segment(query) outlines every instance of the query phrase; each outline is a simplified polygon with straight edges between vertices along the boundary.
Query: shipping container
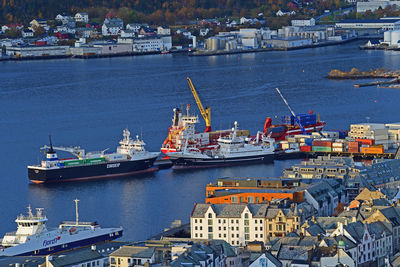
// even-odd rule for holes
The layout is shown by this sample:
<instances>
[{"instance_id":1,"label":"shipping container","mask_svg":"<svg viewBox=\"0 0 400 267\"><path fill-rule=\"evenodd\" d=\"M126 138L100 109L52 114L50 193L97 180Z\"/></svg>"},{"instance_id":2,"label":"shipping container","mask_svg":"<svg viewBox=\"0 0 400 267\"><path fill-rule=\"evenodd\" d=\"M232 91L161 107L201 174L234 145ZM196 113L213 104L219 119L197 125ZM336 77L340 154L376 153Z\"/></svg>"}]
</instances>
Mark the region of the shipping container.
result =
<instances>
[{"instance_id":1,"label":"shipping container","mask_svg":"<svg viewBox=\"0 0 400 267\"><path fill-rule=\"evenodd\" d=\"M99 157L101 158L86 159L84 161L85 164L93 164L105 162L105 158Z\"/></svg>"},{"instance_id":2,"label":"shipping container","mask_svg":"<svg viewBox=\"0 0 400 267\"><path fill-rule=\"evenodd\" d=\"M358 141L350 141L349 143L348 141L348 145L349 149L350 147L355 148L359 148L360 144Z\"/></svg>"},{"instance_id":3,"label":"shipping container","mask_svg":"<svg viewBox=\"0 0 400 267\"><path fill-rule=\"evenodd\" d=\"M333 144L332 142L332 147L337 147L341 148L344 147L345 144L342 142L334 142Z\"/></svg>"},{"instance_id":4,"label":"shipping container","mask_svg":"<svg viewBox=\"0 0 400 267\"><path fill-rule=\"evenodd\" d=\"M342 147L333 147L332 150L334 152L344 152L344 148Z\"/></svg>"},{"instance_id":5,"label":"shipping container","mask_svg":"<svg viewBox=\"0 0 400 267\"><path fill-rule=\"evenodd\" d=\"M83 164L83 160L73 160L69 161L65 161L64 164L66 166L74 166L81 165Z\"/></svg>"},{"instance_id":6,"label":"shipping container","mask_svg":"<svg viewBox=\"0 0 400 267\"><path fill-rule=\"evenodd\" d=\"M330 141L325 141L315 140L312 142L312 146L326 147L330 147L332 146L332 142Z\"/></svg>"},{"instance_id":7,"label":"shipping container","mask_svg":"<svg viewBox=\"0 0 400 267\"><path fill-rule=\"evenodd\" d=\"M373 139L356 139L356 141L362 143L360 144L369 145L374 145L374 143L375 143Z\"/></svg>"},{"instance_id":8,"label":"shipping container","mask_svg":"<svg viewBox=\"0 0 400 267\"><path fill-rule=\"evenodd\" d=\"M312 151L319 152L332 152L332 148L329 146L330 147L326 146L314 146L313 144L312 149Z\"/></svg>"},{"instance_id":9,"label":"shipping container","mask_svg":"<svg viewBox=\"0 0 400 267\"><path fill-rule=\"evenodd\" d=\"M312 147L307 145L303 146L301 146L300 149L301 151L306 152L311 152L312 151Z\"/></svg>"},{"instance_id":10,"label":"shipping container","mask_svg":"<svg viewBox=\"0 0 400 267\"><path fill-rule=\"evenodd\" d=\"M361 153L366 153L366 154L370 153L377 154L383 154L384 152L384 148L382 147L361 147Z\"/></svg>"},{"instance_id":11,"label":"shipping container","mask_svg":"<svg viewBox=\"0 0 400 267\"><path fill-rule=\"evenodd\" d=\"M354 153L359 153L359 148L357 147L349 147L347 150L347 152Z\"/></svg>"}]
</instances>

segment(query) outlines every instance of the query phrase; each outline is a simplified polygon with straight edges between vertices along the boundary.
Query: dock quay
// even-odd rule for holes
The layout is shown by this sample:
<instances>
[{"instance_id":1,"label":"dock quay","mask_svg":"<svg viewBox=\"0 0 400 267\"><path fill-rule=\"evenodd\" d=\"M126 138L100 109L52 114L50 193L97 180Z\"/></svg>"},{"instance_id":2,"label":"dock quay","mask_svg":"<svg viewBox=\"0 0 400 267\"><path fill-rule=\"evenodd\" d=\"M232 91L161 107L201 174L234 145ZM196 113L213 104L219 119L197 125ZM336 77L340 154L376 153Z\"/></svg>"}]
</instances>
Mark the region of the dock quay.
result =
<instances>
[{"instance_id":1,"label":"dock quay","mask_svg":"<svg viewBox=\"0 0 400 267\"><path fill-rule=\"evenodd\" d=\"M351 157L355 159L394 159L396 153L364 153L358 152L360 153L352 152L336 152L334 151L330 152L315 151L311 152L302 152L306 154L304 156L305 158L309 157L313 157L312 158L320 156L328 156L347 157Z\"/></svg>"},{"instance_id":2,"label":"dock quay","mask_svg":"<svg viewBox=\"0 0 400 267\"><path fill-rule=\"evenodd\" d=\"M377 86L387 85L392 84L396 84L400 83L400 80L397 78L396 78L389 81L376 81L367 83L355 84L353 86L358 88L360 87Z\"/></svg>"}]
</instances>

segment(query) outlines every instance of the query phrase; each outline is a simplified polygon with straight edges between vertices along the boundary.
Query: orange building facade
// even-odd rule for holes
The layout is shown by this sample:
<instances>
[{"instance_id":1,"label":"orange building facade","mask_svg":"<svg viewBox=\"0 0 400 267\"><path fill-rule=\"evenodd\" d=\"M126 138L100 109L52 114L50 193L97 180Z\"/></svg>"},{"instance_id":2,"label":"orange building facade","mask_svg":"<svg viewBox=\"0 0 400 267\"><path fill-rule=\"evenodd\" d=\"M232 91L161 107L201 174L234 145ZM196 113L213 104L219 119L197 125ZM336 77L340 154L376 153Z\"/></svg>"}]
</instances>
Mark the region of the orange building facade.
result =
<instances>
[{"instance_id":1,"label":"orange building facade","mask_svg":"<svg viewBox=\"0 0 400 267\"><path fill-rule=\"evenodd\" d=\"M208 184L206 187L206 196L205 203L212 204L246 203L250 204L253 203L267 203L279 199L290 199L291 202L296 203L303 203L304 191L308 186L300 182L300 180L294 179L278 179L256 178L218 178L216 184Z\"/></svg>"}]
</instances>

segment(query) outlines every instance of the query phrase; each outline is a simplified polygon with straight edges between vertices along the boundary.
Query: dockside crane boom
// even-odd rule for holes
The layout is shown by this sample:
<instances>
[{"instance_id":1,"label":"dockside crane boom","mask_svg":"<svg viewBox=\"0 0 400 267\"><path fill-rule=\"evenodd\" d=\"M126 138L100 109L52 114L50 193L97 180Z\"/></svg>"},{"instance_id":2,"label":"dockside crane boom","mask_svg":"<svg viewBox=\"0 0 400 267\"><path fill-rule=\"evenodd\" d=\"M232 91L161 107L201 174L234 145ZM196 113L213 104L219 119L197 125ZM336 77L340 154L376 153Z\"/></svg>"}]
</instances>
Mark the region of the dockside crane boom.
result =
<instances>
[{"instance_id":1,"label":"dockside crane boom","mask_svg":"<svg viewBox=\"0 0 400 267\"><path fill-rule=\"evenodd\" d=\"M290 106L278 88L275 88L278 93L279 94L286 105L294 118L300 127L303 134L308 134L304 128L300 121L297 117L293 110L292 110Z\"/></svg>"},{"instance_id":2,"label":"dockside crane boom","mask_svg":"<svg viewBox=\"0 0 400 267\"><path fill-rule=\"evenodd\" d=\"M205 132L211 132L211 108L209 107L204 108L199 97L191 80L188 76L187 79L188 83L196 102L201 114L205 120L206 126Z\"/></svg>"}]
</instances>

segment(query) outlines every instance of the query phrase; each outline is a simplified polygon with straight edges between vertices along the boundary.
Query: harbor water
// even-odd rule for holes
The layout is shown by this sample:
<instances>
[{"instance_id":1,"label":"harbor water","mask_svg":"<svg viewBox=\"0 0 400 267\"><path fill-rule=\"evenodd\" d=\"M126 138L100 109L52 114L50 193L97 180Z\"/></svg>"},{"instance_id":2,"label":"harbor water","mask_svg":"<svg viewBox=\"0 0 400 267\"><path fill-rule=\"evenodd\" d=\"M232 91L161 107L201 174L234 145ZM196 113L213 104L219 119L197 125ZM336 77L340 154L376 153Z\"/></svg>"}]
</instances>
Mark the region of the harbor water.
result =
<instances>
[{"instance_id":1,"label":"harbor water","mask_svg":"<svg viewBox=\"0 0 400 267\"><path fill-rule=\"evenodd\" d=\"M161 231L177 218L187 223L194 203L204 201L206 184L225 176L247 176L276 177L281 175L283 169L298 161L277 161L273 164L179 171L169 169L146 175L108 180L42 185L29 184L26 165L39 163L42 155L39 148L47 143L51 133L54 145L80 145L88 151L108 149L113 152L122 136L122 130L128 127L133 135L141 135L146 142L148 150L158 151L167 134L172 118L172 109L191 103L191 111L199 114L201 123L197 130L202 130L205 126L186 81L186 75L191 78L204 104L211 107L213 129L229 129L237 120L241 129L249 129L253 134L262 129L266 116L277 116L276 121L289 112L274 88L278 87L296 113L318 112L327 123L326 129L349 129L349 123L367 122L400 122L398 107L400 100L400 90L373 87L353 88L354 81L328 80L324 78L331 69L349 70L354 67L363 70L382 68L396 69L400 64L400 51L367 51L357 49L360 43L355 42L342 45L301 50L203 57L188 57L184 55L159 55L82 60L78 59L45 60L12 62L0 62L0 145L2 149L0 156L0 236L7 232L16 230L14 220L19 213L25 213L26 206L43 207L49 219L48 225L56 227L61 220L74 219L75 213L73 199L80 199L80 220L97 220L103 226L123 226L125 230L124 240L142 240Z\"/></svg>"}]
</instances>

